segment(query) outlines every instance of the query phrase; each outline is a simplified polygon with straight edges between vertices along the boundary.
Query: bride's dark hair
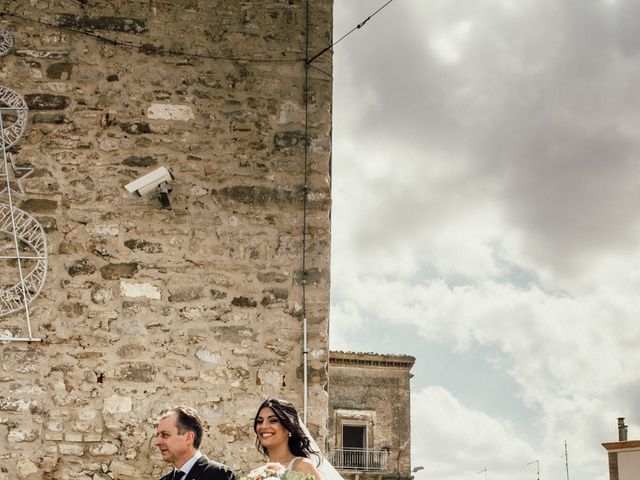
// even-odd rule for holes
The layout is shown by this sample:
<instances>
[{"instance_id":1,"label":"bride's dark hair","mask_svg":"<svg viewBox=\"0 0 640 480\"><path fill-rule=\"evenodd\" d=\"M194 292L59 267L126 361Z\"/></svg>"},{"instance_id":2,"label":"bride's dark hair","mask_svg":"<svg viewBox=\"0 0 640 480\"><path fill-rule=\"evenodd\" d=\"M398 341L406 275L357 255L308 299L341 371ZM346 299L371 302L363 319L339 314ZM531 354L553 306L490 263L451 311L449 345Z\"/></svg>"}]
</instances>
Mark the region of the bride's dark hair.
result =
<instances>
[{"instance_id":1,"label":"bride's dark hair","mask_svg":"<svg viewBox=\"0 0 640 480\"><path fill-rule=\"evenodd\" d=\"M301 427L298 414L292 403L279 399L267 399L259 407L254 419L253 428L256 435L256 448L267 458L268 452L266 448L262 446L257 435L256 428L260 411L266 407L270 408L281 422L283 426L290 434L288 441L289 448L295 456L309 458L313 455L319 458L319 452L315 451L311 446L310 440Z\"/></svg>"}]
</instances>

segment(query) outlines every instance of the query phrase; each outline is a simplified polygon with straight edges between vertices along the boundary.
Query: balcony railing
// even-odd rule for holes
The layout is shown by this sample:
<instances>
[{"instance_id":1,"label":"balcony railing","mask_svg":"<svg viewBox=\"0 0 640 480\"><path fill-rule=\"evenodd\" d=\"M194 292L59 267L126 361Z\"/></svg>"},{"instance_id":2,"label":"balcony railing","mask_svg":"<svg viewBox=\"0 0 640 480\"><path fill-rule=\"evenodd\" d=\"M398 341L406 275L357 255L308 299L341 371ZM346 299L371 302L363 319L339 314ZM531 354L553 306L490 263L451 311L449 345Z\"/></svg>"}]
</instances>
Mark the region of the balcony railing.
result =
<instances>
[{"instance_id":1,"label":"balcony railing","mask_svg":"<svg viewBox=\"0 0 640 480\"><path fill-rule=\"evenodd\" d=\"M388 450L361 449L355 448L335 448L331 453L331 462L335 468L343 470L378 471L386 471L388 460Z\"/></svg>"}]
</instances>

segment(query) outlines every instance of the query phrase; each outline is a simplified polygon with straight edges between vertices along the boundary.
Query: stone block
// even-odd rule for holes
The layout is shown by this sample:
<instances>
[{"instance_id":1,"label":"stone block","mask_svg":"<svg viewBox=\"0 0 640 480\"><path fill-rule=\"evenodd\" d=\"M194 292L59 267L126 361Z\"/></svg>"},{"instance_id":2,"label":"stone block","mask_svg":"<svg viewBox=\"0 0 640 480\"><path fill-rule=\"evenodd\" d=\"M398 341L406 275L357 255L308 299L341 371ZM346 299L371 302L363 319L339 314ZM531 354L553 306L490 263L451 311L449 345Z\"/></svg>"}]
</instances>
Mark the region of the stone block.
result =
<instances>
[{"instance_id":1,"label":"stone block","mask_svg":"<svg viewBox=\"0 0 640 480\"><path fill-rule=\"evenodd\" d=\"M63 124L67 122L67 117L62 113L37 113L32 116L32 124Z\"/></svg>"},{"instance_id":2,"label":"stone block","mask_svg":"<svg viewBox=\"0 0 640 480\"><path fill-rule=\"evenodd\" d=\"M148 283L133 283L122 281L120 283L120 289L122 296L130 298L147 298L155 300L160 300L162 297L159 289L156 287Z\"/></svg>"},{"instance_id":3,"label":"stone block","mask_svg":"<svg viewBox=\"0 0 640 480\"><path fill-rule=\"evenodd\" d=\"M62 110L68 107L70 103L69 97L58 95L41 93L39 94L28 94L24 95L25 101L30 110Z\"/></svg>"},{"instance_id":4,"label":"stone block","mask_svg":"<svg viewBox=\"0 0 640 480\"><path fill-rule=\"evenodd\" d=\"M102 277L106 280L117 280L125 278L128 279L132 278L138 271L138 263L114 263L103 266L100 270Z\"/></svg>"},{"instance_id":5,"label":"stone block","mask_svg":"<svg viewBox=\"0 0 640 480\"><path fill-rule=\"evenodd\" d=\"M107 414L126 413L131 412L133 407L132 400L130 397L114 394L104 399L103 412Z\"/></svg>"},{"instance_id":6,"label":"stone block","mask_svg":"<svg viewBox=\"0 0 640 480\"><path fill-rule=\"evenodd\" d=\"M289 296L289 290L285 288L279 287L281 288L276 287L263 290L263 297L260 303L264 306L286 302Z\"/></svg>"},{"instance_id":7,"label":"stone block","mask_svg":"<svg viewBox=\"0 0 640 480\"><path fill-rule=\"evenodd\" d=\"M147 110L147 117L150 119L164 120L187 121L193 120L195 116L191 107L186 105L162 104L152 104Z\"/></svg>"},{"instance_id":8,"label":"stone block","mask_svg":"<svg viewBox=\"0 0 640 480\"><path fill-rule=\"evenodd\" d=\"M148 155L144 156L133 155L126 158L120 162L124 165L132 167L148 167L153 166L157 164L157 160L153 157Z\"/></svg>"},{"instance_id":9,"label":"stone block","mask_svg":"<svg viewBox=\"0 0 640 480\"><path fill-rule=\"evenodd\" d=\"M8 432L7 440L11 443L18 443L31 442L35 441L38 437L39 433L36 429L13 429Z\"/></svg>"},{"instance_id":10,"label":"stone block","mask_svg":"<svg viewBox=\"0 0 640 480\"><path fill-rule=\"evenodd\" d=\"M60 443L58 446L58 451L61 455L76 456L81 456L85 453L82 445L75 443Z\"/></svg>"},{"instance_id":11,"label":"stone block","mask_svg":"<svg viewBox=\"0 0 640 480\"><path fill-rule=\"evenodd\" d=\"M75 318L79 317L83 315L86 309L86 305L78 302L66 302L58 305L58 310L66 316L71 318Z\"/></svg>"},{"instance_id":12,"label":"stone block","mask_svg":"<svg viewBox=\"0 0 640 480\"><path fill-rule=\"evenodd\" d=\"M39 473L39 469L37 465L29 459L24 457L20 457L15 465L17 477L21 480L31 478Z\"/></svg>"},{"instance_id":13,"label":"stone block","mask_svg":"<svg viewBox=\"0 0 640 480\"><path fill-rule=\"evenodd\" d=\"M245 308L253 308L257 306L257 301L254 300L247 297L241 296L237 297L234 297L231 302L231 305L238 307Z\"/></svg>"},{"instance_id":14,"label":"stone block","mask_svg":"<svg viewBox=\"0 0 640 480\"><path fill-rule=\"evenodd\" d=\"M305 137L304 132L294 131L287 132L280 132L275 134L274 139L274 146L279 150L287 149L301 145L304 145Z\"/></svg>"},{"instance_id":15,"label":"stone block","mask_svg":"<svg viewBox=\"0 0 640 480\"><path fill-rule=\"evenodd\" d=\"M58 206L57 202L53 200L43 199L27 199L20 202L20 208L25 211L34 214L50 213L56 210Z\"/></svg>"},{"instance_id":16,"label":"stone block","mask_svg":"<svg viewBox=\"0 0 640 480\"><path fill-rule=\"evenodd\" d=\"M64 440L67 442L81 442L83 441L83 437L82 433L74 432L66 432L64 435Z\"/></svg>"},{"instance_id":17,"label":"stone block","mask_svg":"<svg viewBox=\"0 0 640 480\"><path fill-rule=\"evenodd\" d=\"M60 62L51 64L47 68L47 77L51 79L58 79L67 80L71 78L73 68L73 64L68 62Z\"/></svg>"},{"instance_id":18,"label":"stone block","mask_svg":"<svg viewBox=\"0 0 640 480\"><path fill-rule=\"evenodd\" d=\"M101 305L109 303L114 297L114 293L112 289L107 287L98 286L94 286L91 291L91 299L93 303Z\"/></svg>"},{"instance_id":19,"label":"stone block","mask_svg":"<svg viewBox=\"0 0 640 480\"><path fill-rule=\"evenodd\" d=\"M112 443L98 443L100 444L90 446L89 451L92 455L99 456L111 456L116 455L119 451L119 447Z\"/></svg>"},{"instance_id":20,"label":"stone block","mask_svg":"<svg viewBox=\"0 0 640 480\"><path fill-rule=\"evenodd\" d=\"M259 281L265 283L282 283L290 280L291 276L289 274L282 272L269 271L265 272L259 272L256 274Z\"/></svg>"},{"instance_id":21,"label":"stone block","mask_svg":"<svg viewBox=\"0 0 640 480\"><path fill-rule=\"evenodd\" d=\"M123 131L130 134L147 134L152 132L151 128L148 123L144 122L139 122L135 123L121 123L120 126ZM151 158L150 156L146 158Z\"/></svg>"},{"instance_id":22,"label":"stone block","mask_svg":"<svg viewBox=\"0 0 640 480\"><path fill-rule=\"evenodd\" d=\"M114 460L109 464L109 468L115 479L116 478L126 477L129 478L144 478L145 476L142 472L129 463L123 462L118 460Z\"/></svg>"},{"instance_id":23,"label":"stone block","mask_svg":"<svg viewBox=\"0 0 640 480\"><path fill-rule=\"evenodd\" d=\"M156 370L152 364L144 362L132 362L130 363L122 363L117 365L115 369L114 376L117 380L137 382L142 382L144 383L154 381Z\"/></svg>"},{"instance_id":24,"label":"stone block","mask_svg":"<svg viewBox=\"0 0 640 480\"><path fill-rule=\"evenodd\" d=\"M170 290L168 298L170 302L189 302L197 300L201 298L203 292L203 288L199 286L195 287L184 287L172 289Z\"/></svg>"},{"instance_id":25,"label":"stone block","mask_svg":"<svg viewBox=\"0 0 640 480\"><path fill-rule=\"evenodd\" d=\"M46 432L44 436L45 440L50 441L62 441L64 438L64 434L61 432Z\"/></svg>"},{"instance_id":26,"label":"stone block","mask_svg":"<svg viewBox=\"0 0 640 480\"><path fill-rule=\"evenodd\" d=\"M162 244L158 243L150 242L145 240L139 239L132 239L124 241L124 245L128 248L134 251L141 251L147 253L162 253L163 249Z\"/></svg>"},{"instance_id":27,"label":"stone block","mask_svg":"<svg viewBox=\"0 0 640 480\"><path fill-rule=\"evenodd\" d=\"M95 273L96 269L95 265L87 258L83 258L73 263L67 270L68 274L73 277L80 275L89 275Z\"/></svg>"},{"instance_id":28,"label":"stone block","mask_svg":"<svg viewBox=\"0 0 640 480\"><path fill-rule=\"evenodd\" d=\"M221 357L219 353L215 352L211 352L207 350L198 350L196 353L196 357L204 362L214 364L219 364L221 361Z\"/></svg>"}]
</instances>

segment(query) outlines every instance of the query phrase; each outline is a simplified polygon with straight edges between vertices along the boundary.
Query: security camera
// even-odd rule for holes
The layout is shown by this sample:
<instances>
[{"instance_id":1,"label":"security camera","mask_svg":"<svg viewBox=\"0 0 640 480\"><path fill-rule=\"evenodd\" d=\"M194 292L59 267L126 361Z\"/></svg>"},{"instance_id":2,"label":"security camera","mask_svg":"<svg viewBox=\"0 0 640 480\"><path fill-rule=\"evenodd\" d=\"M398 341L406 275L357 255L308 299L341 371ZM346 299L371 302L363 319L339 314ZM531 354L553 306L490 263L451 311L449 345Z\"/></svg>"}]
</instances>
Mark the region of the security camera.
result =
<instances>
[{"instance_id":1,"label":"security camera","mask_svg":"<svg viewBox=\"0 0 640 480\"><path fill-rule=\"evenodd\" d=\"M169 169L163 166L125 185L125 189L131 193L136 193L141 196L145 195L155 190L157 190L163 208L167 209L171 209L168 194L171 190L167 182L168 182L174 178Z\"/></svg>"},{"instance_id":2,"label":"security camera","mask_svg":"<svg viewBox=\"0 0 640 480\"><path fill-rule=\"evenodd\" d=\"M125 185L125 189L132 193L138 193L141 197L154 190L162 184L173 179L173 176L169 170L169 169L163 166Z\"/></svg>"}]
</instances>

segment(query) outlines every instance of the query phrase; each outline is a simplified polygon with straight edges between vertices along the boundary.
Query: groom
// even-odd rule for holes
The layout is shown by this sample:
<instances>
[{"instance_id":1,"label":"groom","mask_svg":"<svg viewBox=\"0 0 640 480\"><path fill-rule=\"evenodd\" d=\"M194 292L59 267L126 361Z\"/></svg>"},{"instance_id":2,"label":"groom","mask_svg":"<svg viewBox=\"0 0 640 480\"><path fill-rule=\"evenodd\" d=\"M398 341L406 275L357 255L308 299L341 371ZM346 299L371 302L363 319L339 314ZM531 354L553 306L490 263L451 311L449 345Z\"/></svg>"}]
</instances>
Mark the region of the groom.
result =
<instances>
[{"instance_id":1,"label":"groom","mask_svg":"<svg viewBox=\"0 0 640 480\"><path fill-rule=\"evenodd\" d=\"M187 407L177 406L163 413L160 418L157 428L154 444L160 451L164 460L173 464L174 470L159 480L235 480L235 475L229 468L219 463L210 460L200 452L199 448L201 443L203 432L202 421L194 409Z\"/></svg>"}]
</instances>

